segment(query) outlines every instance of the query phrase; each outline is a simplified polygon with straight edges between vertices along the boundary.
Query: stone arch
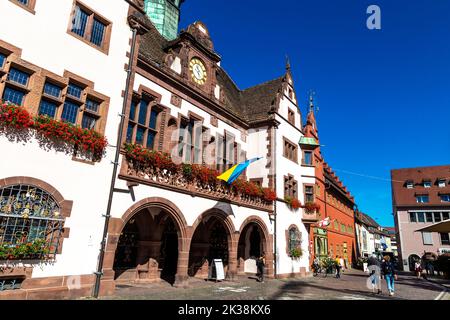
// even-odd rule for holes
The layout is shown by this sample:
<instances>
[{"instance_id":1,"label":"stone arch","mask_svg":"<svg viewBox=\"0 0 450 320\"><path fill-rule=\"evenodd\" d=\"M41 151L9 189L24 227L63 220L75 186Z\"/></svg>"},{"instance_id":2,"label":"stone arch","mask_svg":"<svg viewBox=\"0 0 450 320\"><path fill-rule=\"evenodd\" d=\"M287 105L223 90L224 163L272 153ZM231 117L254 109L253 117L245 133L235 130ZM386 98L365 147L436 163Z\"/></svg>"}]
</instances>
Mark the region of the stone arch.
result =
<instances>
[{"instance_id":1,"label":"stone arch","mask_svg":"<svg viewBox=\"0 0 450 320\"><path fill-rule=\"evenodd\" d=\"M256 225L262 233L263 249L266 255L266 267L269 275L272 276L274 268L273 267L273 235L269 234L267 226L263 220L258 216L254 215L245 219L240 228L238 235L238 245L241 237L246 236L244 232L247 227L252 224ZM242 257L239 262L240 257L239 256L239 249L237 252L237 256L239 268L239 272L242 273L244 272Z\"/></svg>"},{"instance_id":2,"label":"stone arch","mask_svg":"<svg viewBox=\"0 0 450 320\"><path fill-rule=\"evenodd\" d=\"M228 252L227 253L228 260L225 269L227 279L233 279L236 273L236 268L237 264L236 260L237 248L237 233L234 224L230 217L230 215L218 208L211 208L199 215L190 229L190 245L189 260L190 276L205 277L208 271L209 261L206 259L199 259L198 253L193 245L199 246L198 239L204 237L208 236L203 233L206 230L201 230L203 223L207 224L214 219L220 222L226 232ZM203 246L203 257L209 249ZM202 239L203 243L206 239Z\"/></svg>"},{"instance_id":3,"label":"stone arch","mask_svg":"<svg viewBox=\"0 0 450 320\"><path fill-rule=\"evenodd\" d=\"M108 238L103 267L105 276L103 280L107 281L114 280L114 272L113 268L114 264L114 260L121 233L127 225L129 221L143 210L153 208L157 208L162 210L169 215L172 219L176 228L178 237L178 253L177 268L174 285L177 286L182 284L187 278L187 263L189 255L189 234L186 221L182 212L172 201L159 197L150 197L137 202L128 209L126 211L121 218L111 218L108 230Z\"/></svg>"}]
</instances>

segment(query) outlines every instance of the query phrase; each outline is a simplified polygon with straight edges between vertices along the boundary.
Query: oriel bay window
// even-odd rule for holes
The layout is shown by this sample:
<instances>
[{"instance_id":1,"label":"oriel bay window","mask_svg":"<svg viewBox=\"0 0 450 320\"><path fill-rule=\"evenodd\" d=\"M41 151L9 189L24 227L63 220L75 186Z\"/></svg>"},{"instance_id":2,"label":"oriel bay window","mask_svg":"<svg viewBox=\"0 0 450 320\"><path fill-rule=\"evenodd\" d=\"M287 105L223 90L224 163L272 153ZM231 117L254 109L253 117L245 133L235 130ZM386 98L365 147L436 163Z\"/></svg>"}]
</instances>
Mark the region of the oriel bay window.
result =
<instances>
[{"instance_id":1,"label":"oriel bay window","mask_svg":"<svg viewBox=\"0 0 450 320\"><path fill-rule=\"evenodd\" d=\"M106 53L108 53L109 44L112 24L106 19L87 7L76 1L74 5L73 11L69 25L68 32L76 37Z\"/></svg>"},{"instance_id":2,"label":"oriel bay window","mask_svg":"<svg viewBox=\"0 0 450 320\"><path fill-rule=\"evenodd\" d=\"M126 139L127 143L133 143L141 145L149 149L156 149L157 147L156 140L157 142L158 133L159 117L162 110L157 106L152 104L146 99L142 99L140 100L133 100L130 107L129 118Z\"/></svg>"},{"instance_id":3,"label":"oriel bay window","mask_svg":"<svg viewBox=\"0 0 450 320\"><path fill-rule=\"evenodd\" d=\"M40 259L56 254L62 237L64 219L61 215L59 206L53 197L45 191L32 185L19 184L5 187L0 189L0 260L7 259L15 260L18 259Z\"/></svg>"}]
</instances>

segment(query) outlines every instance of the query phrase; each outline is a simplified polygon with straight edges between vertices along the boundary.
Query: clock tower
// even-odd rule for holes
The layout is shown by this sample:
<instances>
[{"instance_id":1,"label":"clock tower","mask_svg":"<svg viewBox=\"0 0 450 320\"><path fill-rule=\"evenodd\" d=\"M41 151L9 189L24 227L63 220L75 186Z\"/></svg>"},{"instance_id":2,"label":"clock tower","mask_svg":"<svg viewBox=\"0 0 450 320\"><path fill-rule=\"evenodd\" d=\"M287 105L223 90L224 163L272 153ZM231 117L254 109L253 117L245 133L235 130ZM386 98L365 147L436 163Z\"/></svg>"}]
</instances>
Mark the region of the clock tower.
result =
<instances>
[{"instance_id":1,"label":"clock tower","mask_svg":"<svg viewBox=\"0 0 450 320\"><path fill-rule=\"evenodd\" d=\"M145 0L144 8L147 15L153 23L162 36L168 40L173 40L177 37L178 31L178 27L180 16L180 8L184 0Z\"/></svg>"}]
</instances>

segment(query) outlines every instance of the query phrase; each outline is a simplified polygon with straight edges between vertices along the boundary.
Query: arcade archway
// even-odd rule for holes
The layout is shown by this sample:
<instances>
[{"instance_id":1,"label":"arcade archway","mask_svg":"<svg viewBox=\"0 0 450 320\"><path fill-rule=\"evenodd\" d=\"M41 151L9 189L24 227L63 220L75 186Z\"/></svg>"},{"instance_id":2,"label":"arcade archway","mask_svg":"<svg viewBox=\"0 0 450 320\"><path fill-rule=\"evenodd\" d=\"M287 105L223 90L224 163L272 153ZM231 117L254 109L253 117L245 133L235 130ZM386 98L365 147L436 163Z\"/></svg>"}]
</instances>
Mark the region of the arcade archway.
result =
<instances>
[{"instance_id":1,"label":"arcade archway","mask_svg":"<svg viewBox=\"0 0 450 320\"><path fill-rule=\"evenodd\" d=\"M117 244L115 249L112 269L115 282L157 282L163 280L173 285L178 278L186 278L187 274L185 242L186 234L184 221L180 217L179 211L164 203L156 203L146 202L146 204L129 210L122 221L123 226L116 237Z\"/></svg>"},{"instance_id":2,"label":"arcade archway","mask_svg":"<svg viewBox=\"0 0 450 320\"><path fill-rule=\"evenodd\" d=\"M208 278L209 267L214 259L221 259L223 263L225 275L229 272L230 263L232 248L232 230L226 221L226 216L221 214L207 213L198 219L191 241L189 254L188 271L188 275L192 277L204 279Z\"/></svg>"}]
</instances>

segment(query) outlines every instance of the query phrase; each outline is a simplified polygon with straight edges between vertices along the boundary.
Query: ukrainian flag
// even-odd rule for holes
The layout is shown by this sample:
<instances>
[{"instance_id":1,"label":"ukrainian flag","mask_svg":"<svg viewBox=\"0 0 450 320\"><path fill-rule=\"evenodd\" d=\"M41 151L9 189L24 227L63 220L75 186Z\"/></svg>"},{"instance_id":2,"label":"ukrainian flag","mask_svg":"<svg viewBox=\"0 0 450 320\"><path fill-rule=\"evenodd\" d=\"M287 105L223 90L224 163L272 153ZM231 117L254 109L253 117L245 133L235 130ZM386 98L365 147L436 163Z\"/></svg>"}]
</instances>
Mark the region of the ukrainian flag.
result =
<instances>
[{"instance_id":1,"label":"ukrainian flag","mask_svg":"<svg viewBox=\"0 0 450 320\"><path fill-rule=\"evenodd\" d=\"M258 158L254 158L241 163L234 166L216 178L224 181L229 185L233 183L242 173L250 164L258 160L263 159L260 157Z\"/></svg>"}]
</instances>

